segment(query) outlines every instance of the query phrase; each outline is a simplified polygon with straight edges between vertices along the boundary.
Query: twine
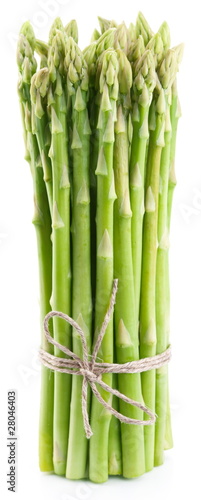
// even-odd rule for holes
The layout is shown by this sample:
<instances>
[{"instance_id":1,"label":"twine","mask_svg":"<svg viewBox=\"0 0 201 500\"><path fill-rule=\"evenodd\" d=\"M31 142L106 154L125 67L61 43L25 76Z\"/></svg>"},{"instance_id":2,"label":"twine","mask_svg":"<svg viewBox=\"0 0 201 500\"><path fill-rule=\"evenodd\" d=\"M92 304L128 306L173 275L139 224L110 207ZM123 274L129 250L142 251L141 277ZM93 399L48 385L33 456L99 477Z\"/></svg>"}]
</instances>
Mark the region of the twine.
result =
<instances>
[{"instance_id":1,"label":"twine","mask_svg":"<svg viewBox=\"0 0 201 500\"><path fill-rule=\"evenodd\" d=\"M169 362L171 357L171 347L169 346L167 350L161 354L154 356L122 364L110 363L100 363L96 362L96 358L113 311L115 302L118 284L118 280L116 278L113 283L113 288L108 309L104 318L90 361L85 335L80 326L69 315L56 311L51 311L45 316L44 323L44 331L47 341L52 344L72 359L58 357L51 354L42 349L39 352L39 357L42 364L52 370L73 375L83 375L82 392L82 411L85 434L88 440L93 434L89 421L87 405L87 390L89 385L98 401L113 415L123 423L137 425L150 425L155 423L156 419L156 414L146 406L128 397L117 390L109 386L101 379L101 375L105 373L116 373L120 374L127 373L139 373L150 370L160 368ZM54 340L49 331L48 324L50 319L56 316L63 319L69 323L77 331L80 336L83 352L83 360L68 348ZM97 384L111 394L116 396L123 401L141 410L149 416L149 420L138 420L123 415L115 409L107 402L103 399L96 387Z\"/></svg>"}]
</instances>

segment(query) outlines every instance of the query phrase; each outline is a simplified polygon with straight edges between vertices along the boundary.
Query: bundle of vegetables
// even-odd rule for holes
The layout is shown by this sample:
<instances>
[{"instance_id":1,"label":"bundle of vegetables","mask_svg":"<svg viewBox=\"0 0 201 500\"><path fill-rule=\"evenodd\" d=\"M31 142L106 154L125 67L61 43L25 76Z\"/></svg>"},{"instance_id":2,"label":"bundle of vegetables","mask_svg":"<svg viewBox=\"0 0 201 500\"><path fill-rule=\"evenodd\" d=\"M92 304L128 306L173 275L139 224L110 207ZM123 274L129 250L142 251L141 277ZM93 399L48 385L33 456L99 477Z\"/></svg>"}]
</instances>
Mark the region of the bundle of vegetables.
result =
<instances>
[{"instance_id":1,"label":"bundle of vegetables","mask_svg":"<svg viewBox=\"0 0 201 500\"><path fill-rule=\"evenodd\" d=\"M82 52L78 46L78 33L76 21L71 21L65 28L58 17L51 27L48 44L36 39L30 24L26 22L21 28L17 51L19 74L18 90L22 117L26 157L32 173L35 211L33 221L36 229L39 265L42 348L53 355L53 346L46 341L43 330L43 319L51 309L67 313L80 325L85 335L89 353L97 338L111 297L113 278L119 279L115 308L98 353L99 361L123 363L163 353L169 345L169 312L170 304L168 250L173 191L176 184L174 166L177 126L180 110L177 92L176 75L182 55L182 44L171 49L169 29L165 22L155 35L140 12L134 25L128 26L99 18L101 32L94 31L90 45ZM81 405L82 377L52 371L42 365L39 440L40 469L75 479L88 477L95 482L105 482L109 475L122 475L127 478L136 477L163 463L164 449L172 448L172 439L167 366L142 373L114 375L106 373L101 377L108 385L118 389L128 397L143 403L157 414L156 424L146 426L121 423L105 409L95 397L88 392L88 408L93 435L89 441L85 436ZM76 330L55 316L51 327L54 339L82 358L82 345ZM129 405L100 388L102 398L126 416L136 419L149 419L140 409ZM55 349L55 356L65 356L61 350Z\"/></svg>"}]
</instances>

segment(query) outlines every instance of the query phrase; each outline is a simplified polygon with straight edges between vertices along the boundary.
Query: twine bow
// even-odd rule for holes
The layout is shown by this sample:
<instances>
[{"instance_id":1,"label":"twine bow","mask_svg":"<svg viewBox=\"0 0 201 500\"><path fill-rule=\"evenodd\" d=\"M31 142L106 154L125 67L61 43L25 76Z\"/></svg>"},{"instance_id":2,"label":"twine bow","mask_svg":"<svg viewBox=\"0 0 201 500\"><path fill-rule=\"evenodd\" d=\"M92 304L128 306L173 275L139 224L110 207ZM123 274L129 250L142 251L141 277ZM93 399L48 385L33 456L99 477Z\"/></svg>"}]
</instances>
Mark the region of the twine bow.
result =
<instances>
[{"instance_id":1,"label":"twine bow","mask_svg":"<svg viewBox=\"0 0 201 500\"><path fill-rule=\"evenodd\" d=\"M101 374L106 373L138 373L149 370L159 368L170 361L171 355L171 349L170 347L162 354L122 364L108 363L100 363L96 362L97 355L114 308L118 284L118 280L116 278L113 283L113 287L109 306L103 321L90 361L88 351L85 335L80 326L69 315L56 311L51 311L45 316L44 323L44 330L47 341L52 344L72 359L58 357L50 354L42 349L39 352L39 356L42 363L49 369L63 373L83 376L82 391L82 410L83 420L86 437L90 438L93 434L89 421L87 405L87 395L88 385L90 385L92 391L99 402L113 415L123 423L138 425L148 425L153 424L156 420L156 414L143 404L132 399L106 384L101 378ZM53 339L49 331L48 325L50 318L55 316L63 319L69 323L77 331L80 336L83 352L83 360L78 356L65 346ZM97 384L111 394L116 396L125 402L135 407L140 409L151 418L148 420L139 420L128 417L122 414L115 409L106 401L102 397L95 385Z\"/></svg>"}]
</instances>

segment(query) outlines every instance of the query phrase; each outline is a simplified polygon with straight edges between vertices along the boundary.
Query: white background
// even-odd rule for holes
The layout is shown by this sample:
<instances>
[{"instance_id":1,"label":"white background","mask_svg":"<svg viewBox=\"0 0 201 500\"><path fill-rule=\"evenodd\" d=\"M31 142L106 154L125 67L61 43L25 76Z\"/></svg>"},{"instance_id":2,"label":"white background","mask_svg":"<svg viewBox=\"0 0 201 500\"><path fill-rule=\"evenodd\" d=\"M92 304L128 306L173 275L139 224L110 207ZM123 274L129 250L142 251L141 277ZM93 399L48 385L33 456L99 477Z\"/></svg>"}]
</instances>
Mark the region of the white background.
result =
<instances>
[{"instance_id":1,"label":"white background","mask_svg":"<svg viewBox=\"0 0 201 500\"><path fill-rule=\"evenodd\" d=\"M0 432L0 471L2 498L7 499L12 494L7 492L6 481L8 451L6 447L7 427L6 415L7 405L7 390L17 389L18 427L18 479L16 499L88 500L114 497L119 500L123 497L154 500L185 497L200 498L201 407L200 403L201 295L201 91L200 17L198 1L184 2L154 0L128 1L102 0L98 3L92 0L60 0L47 1L8 0L2 4L0 27L1 40L0 73L0 125L1 129L0 172L0 320L1 327L0 360L1 377L0 382L1 391ZM65 24L74 18L78 21L81 48L88 44L93 29L98 26L96 15L134 23L138 10L142 11L155 32L164 19L170 24L173 46L184 40L185 52L178 79L183 115L179 124L176 164L178 184L175 192L171 236L171 340L173 348L173 356L170 369L172 414L175 449L165 453L165 464L136 480L111 479L103 485L94 485L85 481L71 482L65 479L41 474L38 468L38 428L40 369L37 360L37 352L40 342L37 263L35 233L31 223L32 213L32 185L28 164L23 160L24 150L16 89L17 73L15 58L15 41L22 22L27 19L31 20L39 38L46 38L53 18L59 14Z\"/></svg>"}]
</instances>

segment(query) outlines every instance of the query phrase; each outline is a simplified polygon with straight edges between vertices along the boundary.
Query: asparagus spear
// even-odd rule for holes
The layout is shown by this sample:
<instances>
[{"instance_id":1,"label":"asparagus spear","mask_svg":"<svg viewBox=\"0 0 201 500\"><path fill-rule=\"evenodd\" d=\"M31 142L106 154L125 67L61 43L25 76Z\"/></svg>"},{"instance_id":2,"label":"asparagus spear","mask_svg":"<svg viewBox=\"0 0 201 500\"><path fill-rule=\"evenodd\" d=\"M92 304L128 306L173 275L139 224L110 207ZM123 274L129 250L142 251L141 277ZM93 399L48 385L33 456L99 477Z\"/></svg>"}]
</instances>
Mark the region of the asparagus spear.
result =
<instances>
[{"instance_id":1,"label":"asparagus spear","mask_svg":"<svg viewBox=\"0 0 201 500\"><path fill-rule=\"evenodd\" d=\"M172 129L172 133L170 149L170 167L169 171L168 194L168 205L167 209L168 213L168 231L170 231L170 227L173 195L176 184L175 167L175 162L176 140L178 123L181 113L177 89L176 78L172 86L172 101L170 109L171 125ZM170 403L169 396L169 388L168 386L167 395L167 404L166 421L165 440L164 449L169 449L173 447L173 441L171 423ZM169 317L170 311L170 296L169 273L169 259L167 255L167 284L166 282L167 290L167 311ZM167 346L169 343L169 332L168 330L167 339Z\"/></svg>"},{"instance_id":2,"label":"asparagus spear","mask_svg":"<svg viewBox=\"0 0 201 500\"><path fill-rule=\"evenodd\" d=\"M138 337L134 291L131 236L131 219L132 213L130 205L129 187L128 148L128 141L127 120L130 92L130 88L132 84L132 73L130 64L122 51L118 50L119 62L119 94L117 114L117 121L115 127L114 162L115 186L117 197L114 207L114 266L115 278L118 278L118 290L115 309L115 339L117 358L117 363L124 363L135 359L139 359ZM130 426L126 424L121 424L122 448L123 477L135 477L143 474L145 469L144 458L144 449L143 428L140 426ZM120 391L135 400L142 401L140 375L136 374L131 374L118 375L118 386ZM120 401L120 411L127 416L138 419L142 418L142 412Z\"/></svg>"},{"instance_id":3,"label":"asparagus spear","mask_svg":"<svg viewBox=\"0 0 201 500\"><path fill-rule=\"evenodd\" d=\"M159 50L157 51L156 66L161 62L163 56L166 55L168 49L170 45L170 34L168 25L164 22L159 29L158 34L152 37L152 38L148 44L147 47L153 46L154 38L159 34L160 34L163 47L160 48L160 43L159 46ZM167 397L166 425L166 442L165 447L169 448L173 446L171 426L171 420L169 400L169 390L168 388ZM167 305L167 318L164 313L165 323L168 329L169 319L168 320L169 312L168 314L169 307L169 294L168 290L169 286L168 256L167 255L166 273L167 277L166 278L166 283ZM158 432L158 427L163 429L163 424L161 425L159 424L160 420L160 415L157 423L156 430L156 434L158 438L156 436L155 440L158 444L155 444L155 463L157 462L156 455L157 453L156 448L160 449L160 432ZM160 396L157 392L156 396L157 402L157 408L160 400ZM160 278L158 272L158 282L160 285ZM167 157L168 153L164 154L164 158ZM167 337L167 346L169 345L169 341ZM167 386L168 384L168 373L167 375ZM160 451L160 455L162 458L162 451ZM165 151L168 151L168 144ZM163 399L163 392L162 390L162 401ZM162 309L162 315L163 313L163 306ZM164 303L166 302L164 297ZM163 304L162 300L160 304ZM158 290L158 295L160 292ZM168 367L166 369L168 372ZM163 444L163 438L162 441Z\"/></svg>"},{"instance_id":4,"label":"asparagus spear","mask_svg":"<svg viewBox=\"0 0 201 500\"><path fill-rule=\"evenodd\" d=\"M122 473L122 468L121 445L121 433L120 424L115 417L111 418L109 433L108 452L108 473L112 475L118 475ZM130 43L130 38L129 33L124 22L118 26L116 30L112 32L112 40L109 34L110 44L116 49L120 48L127 54L129 49ZM119 401L114 397L114 405L117 410L119 409ZM114 387L116 386L117 382L117 377L113 377Z\"/></svg>"},{"instance_id":5,"label":"asparagus spear","mask_svg":"<svg viewBox=\"0 0 201 500\"><path fill-rule=\"evenodd\" d=\"M168 183L170 168L171 136L171 120L170 113L171 91L172 85L175 80L180 58L179 48L174 50L168 50L158 70L159 78L166 93L167 110L166 111L165 144L161 157L160 178L159 205L158 226L158 241L156 279L156 306L157 354L159 354L167 348L167 344L169 337L169 301L167 296L168 288L168 251L169 247L168 220ZM167 381L167 365L156 371L156 412L158 416L155 428L155 465L159 465L163 463L163 455L165 435L167 400L167 392L168 388Z\"/></svg>"},{"instance_id":6,"label":"asparagus spear","mask_svg":"<svg viewBox=\"0 0 201 500\"><path fill-rule=\"evenodd\" d=\"M174 190L176 185L175 166L175 161L176 141L177 133L178 121L181 115L181 109L177 89L177 83L175 78L172 85L172 101L170 111L171 122L172 130L172 134L170 152L170 169L169 173L168 194L168 228L170 229L171 214L172 208L172 203ZM184 46L185 45L181 44L176 47L175 46L173 50L175 54L176 61L175 63L177 67L177 72L179 69L179 65L182 59Z\"/></svg>"},{"instance_id":7,"label":"asparagus spear","mask_svg":"<svg viewBox=\"0 0 201 500\"><path fill-rule=\"evenodd\" d=\"M64 61L65 52L64 43L65 38L61 31L56 30L56 33L51 39L48 61L50 80L50 85L48 98L48 102L51 115L51 126L52 140L49 154L52 162L53 184L52 238L53 244L53 264L52 277L53 281L52 300L52 308L71 315L71 279L70 256L70 190L68 156L68 142L66 112L65 80ZM53 457L55 473L59 475L65 475L68 439L68 433L70 409L71 376L63 373L55 372L55 381L54 418L54 453ZM54 338L61 344L71 348L71 329L69 324L65 323L59 318L54 317ZM64 354L56 348L55 353L57 356L64 357Z\"/></svg>"},{"instance_id":8,"label":"asparagus spear","mask_svg":"<svg viewBox=\"0 0 201 500\"><path fill-rule=\"evenodd\" d=\"M115 194L114 189L113 162L114 126L114 113L118 90L118 82L117 77L118 63L115 51L109 50L103 54L100 63L100 71L98 81L99 89L102 96L101 99L100 114L98 122L99 134L99 153L96 171L97 179L97 212L96 217L97 239L97 254L95 326L96 337L102 324L109 302L111 294L113 279L113 207ZM108 443L109 427L111 416L100 404L95 397L92 397L91 424L93 431L93 435L90 440L89 469L89 476L92 481L99 482L103 482L107 480L108 476ZM111 363L113 360L113 320L111 318L98 355L101 360ZM108 385L112 385L112 378L111 374L104 374L102 378ZM101 389L101 394L104 399L111 402L111 395Z\"/></svg>"},{"instance_id":9,"label":"asparagus spear","mask_svg":"<svg viewBox=\"0 0 201 500\"><path fill-rule=\"evenodd\" d=\"M73 163L72 167L72 196L73 200L72 209L72 300L72 316L82 328L85 334L89 353L91 349L91 330L92 308L91 285L90 256L90 218L89 175L89 159L90 131L87 107L88 95L88 81L87 66L82 54L78 47L72 38L69 38L66 45L66 63L68 86L71 90L73 135L71 147ZM80 405L82 390L82 378L74 376L72 382L71 406L70 415L69 440L67 462L66 478L75 479L86 477L88 445L83 426L83 420L81 404ZM73 352L82 358L82 345L80 339L75 330L73 332Z\"/></svg>"},{"instance_id":10,"label":"asparagus spear","mask_svg":"<svg viewBox=\"0 0 201 500\"><path fill-rule=\"evenodd\" d=\"M18 86L26 152L26 158L29 162L33 181L33 186L35 213L33 219L36 231L39 269L40 297L41 335L41 347L51 354L53 350L51 345L47 342L43 333L43 320L45 316L50 310L50 299L52 288L52 246L50 238L51 232L51 222L46 190L43 178L43 171L40 164L40 156L36 138L34 134L34 124L31 120L32 111L31 106L30 90L31 78L36 70L36 61L34 57L35 40L33 30L29 23L26 23L22 26L17 49L17 57L18 65L21 77ZM40 418L39 429L39 464L42 471L49 472L53 471L53 463L52 459L53 449L53 410L54 388L54 373L42 365L41 372Z\"/></svg>"},{"instance_id":11,"label":"asparagus spear","mask_svg":"<svg viewBox=\"0 0 201 500\"><path fill-rule=\"evenodd\" d=\"M171 120L172 128L172 134L170 154L170 169L169 173L168 194L168 227L170 230L171 215L172 209L172 205L174 190L176 185L175 166L176 139L177 133L178 121L181 115L181 113L176 84L176 79L172 87L172 101L170 111Z\"/></svg>"},{"instance_id":12,"label":"asparagus spear","mask_svg":"<svg viewBox=\"0 0 201 500\"><path fill-rule=\"evenodd\" d=\"M131 207L133 213L132 222L132 244L133 266L135 290L135 297L137 312L137 318L138 320L140 296L141 269L142 247L142 233L144 210L144 181L147 143L149 138L148 119L149 109L156 80L155 75L155 67L162 58L164 46L159 32L151 38L147 45L145 53L144 50L144 41L140 34L138 39L132 46L129 55L133 70L133 90L132 94L133 106L132 120L133 122L133 135L131 148L130 171L130 185Z\"/></svg>"},{"instance_id":13,"label":"asparagus spear","mask_svg":"<svg viewBox=\"0 0 201 500\"><path fill-rule=\"evenodd\" d=\"M103 34L97 39L96 43L91 43L91 45L84 50L85 59L88 65L89 81L89 116L91 131L90 158L90 190L91 212L91 252L92 260L91 258L92 290L92 295L94 298L96 285L95 281L96 271L96 261L94 257L96 254L96 224L95 219L97 200L97 177L95 172L98 160L99 150L99 130L97 127L101 96L99 89L96 84L96 79L98 59L105 50L114 45L114 42L116 30L114 28L110 28L105 31L103 29Z\"/></svg>"},{"instance_id":14,"label":"asparagus spear","mask_svg":"<svg viewBox=\"0 0 201 500\"><path fill-rule=\"evenodd\" d=\"M92 255L91 263L92 285L92 296L95 297L96 279L96 260L94 257L96 254L96 223L95 219L97 200L97 177L95 172L98 160L99 148L99 130L97 127L101 96L99 89L96 84L96 79L98 59L104 51L114 45L114 38L115 28L109 29L97 40L97 43L92 43L84 52L85 58L88 65L89 83L89 116L91 131L90 158L90 191L91 213L91 257ZM94 310L93 312L93 324L94 322Z\"/></svg>"},{"instance_id":15,"label":"asparagus spear","mask_svg":"<svg viewBox=\"0 0 201 500\"><path fill-rule=\"evenodd\" d=\"M88 65L89 87L89 100L88 104L89 114L89 119L91 132L90 143L90 217L91 239L91 268L92 290L92 297L95 298L96 276L96 223L95 219L97 199L97 181L95 172L98 158L99 142L99 135L97 127L99 108L98 100L99 92L95 88L95 78L97 62L96 49L96 43L91 43L85 56ZM94 330L94 317L95 313L94 308L94 299L93 301L93 322L92 327ZM96 40L102 36L100 35Z\"/></svg>"},{"instance_id":16,"label":"asparagus spear","mask_svg":"<svg viewBox=\"0 0 201 500\"><path fill-rule=\"evenodd\" d=\"M156 327L155 304L155 290L156 268L157 244L158 195L159 183L161 151L164 144L164 133L166 105L164 91L162 87L156 89L154 93L154 100L151 107L152 115L152 128L155 129L150 131L150 137L148 153L148 160L146 178L145 211L144 217L143 230L142 263L141 289L140 308L140 357L142 358L156 355ZM141 374L143 399L146 405L155 412L155 371L151 370ZM145 448L145 457L146 471L152 470L154 463L154 425L149 425L144 428Z\"/></svg>"},{"instance_id":17,"label":"asparagus spear","mask_svg":"<svg viewBox=\"0 0 201 500\"><path fill-rule=\"evenodd\" d=\"M165 144L161 155L160 176L160 182L158 214L158 245L157 254L156 277L156 320L157 344L156 353L159 354L165 351L167 347L167 342L168 314L166 297L167 277L166 269L167 261L166 261L169 244L169 239L167 223L167 207L168 185L171 135L170 108L169 103L167 103L165 132L164 136ZM163 455L166 419L167 393L167 365L156 371L156 408L157 420L155 426L155 442L154 465L156 466L163 463Z\"/></svg>"},{"instance_id":18,"label":"asparagus spear","mask_svg":"<svg viewBox=\"0 0 201 500\"><path fill-rule=\"evenodd\" d=\"M132 216L131 222L132 232L132 254L135 292L136 318L138 323L140 296L141 268L142 248L142 234L144 210L144 189L145 167L147 141L149 137L148 122L149 109L156 80L155 75L155 67L154 56L151 50L146 50L142 56L133 66L133 80L132 101L133 109L132 113L133 133L131 148L130 169L130 192Z\"/></svg>"}]
</instances>

